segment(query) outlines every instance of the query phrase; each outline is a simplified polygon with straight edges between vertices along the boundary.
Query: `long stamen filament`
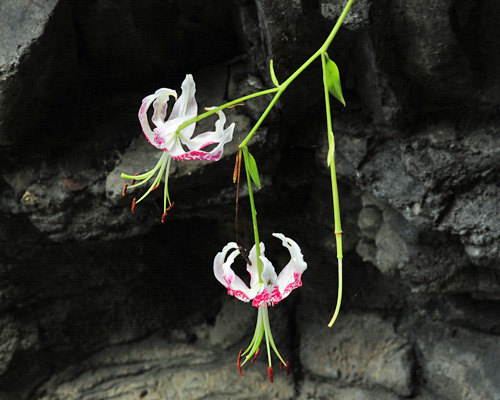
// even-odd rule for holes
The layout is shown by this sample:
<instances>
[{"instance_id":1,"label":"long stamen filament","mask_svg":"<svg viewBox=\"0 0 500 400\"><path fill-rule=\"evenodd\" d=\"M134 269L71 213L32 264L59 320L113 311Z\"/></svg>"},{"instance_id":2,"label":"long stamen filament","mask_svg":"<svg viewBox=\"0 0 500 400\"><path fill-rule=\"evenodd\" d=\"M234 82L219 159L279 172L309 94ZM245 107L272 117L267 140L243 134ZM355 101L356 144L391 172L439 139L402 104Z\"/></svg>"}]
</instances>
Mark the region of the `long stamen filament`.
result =
<instances>
[{"instance_id":1,"label":"long stamen filament","mask_svg":"<svg viewBox=\"0 0 500 400\"><path fill-rule=\"evenodd\" d=\"M268 340L268 354L270 366L271 366L271 361L269 348L269 344L270 342L271 346L275 353L283 364L287 364L286 363L280 354L275 345L272 334L269 319L268 312L268 308L266 305L263 311L263 317L266 336L266 340Z\"/></svg>"},{"instance_id":2,"label":"long stamen filament","mask_svg":"<svg viewBox=\"0 0 500 400\"><path fill-rule=\"evenodd\" d=\"M242 356L248 353L245 359L241 364L242 367L248 360L250 360L255 353L258 349L261 343L264 334L264 330L261 310L259 307L258 314L258 319L254 335L250 344L246 350L241 354Z\"/></svg>"},{"instance_id":3,"label":"long stamen filament","mask_svg":"<svg viewBox=\"0 0 500 400\"><path fill-rule=\"evenodd\" d=\"M149 171L140 175L130 175L123 173L121 174L121 178L138 180L142 180L147 178L147 181L153 175L156 170L160 167L164 160L165 152L159 159L155 167ZM139 185L137 184L133 186L129 186L129 188L132 187Z\"/></svg>"},{"instance_id":4,"label":"long stamen filament","mask_svg":"<svg viewBox=\"0 0 500 400\"><path fill-rule=\"evenodd\" d=\"M161 180L164 171L166 166L165 159L167 157L167 153L164 153L161 158L162 161L160 169L155 179L149 189L145 192L141 198L136 201L136 204L140 202L142 200L149 195L150 192L158 186Z\"/></svg>"},{"instance_id":5,"label":"long stamen filament","mask_svg":"<svg viewBox=\"0 0 500 400\"><path fill-rule=\"evenodd\" d=\"M166 212L167 208L167 199L170 207L172 204L169 196L168 187L168 182L170 167L172 158L168 156L167 165L165 171L164 193L164 213Z\"/></svg>"}]
</instances>

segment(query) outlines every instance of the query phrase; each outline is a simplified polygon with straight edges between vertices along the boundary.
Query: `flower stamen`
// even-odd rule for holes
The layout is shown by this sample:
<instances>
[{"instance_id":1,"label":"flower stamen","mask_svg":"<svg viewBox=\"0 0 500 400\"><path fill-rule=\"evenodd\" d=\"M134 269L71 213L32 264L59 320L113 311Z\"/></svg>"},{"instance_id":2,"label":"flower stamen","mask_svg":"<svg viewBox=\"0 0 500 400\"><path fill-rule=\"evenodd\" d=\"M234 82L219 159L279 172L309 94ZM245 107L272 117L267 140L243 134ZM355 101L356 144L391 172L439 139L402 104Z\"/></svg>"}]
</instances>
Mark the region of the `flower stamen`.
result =
<instances>
[{"instance_id":1,"label":"flower stamen","mask_svg":"<svg viewBox=\"0 0 500 400\"><path fill-rule=\"evenodd\" d=\"M251 363L254 363L256 361L257 357L258 356L260 352L260 348L259 347L253 356L251 360Z\"/></svg>"},{"instance_id":2,"label":"flower stamen","mask_svg":"<svg viewBox=\"0 0 500 400\"><path fill-rule=\"evenodd\" d=\"M270 382L273 383L273 370L271 366L269 366L268 369L268 374Z\"/></svg>"},{"instance_id":3,"label":"flower stamen","mask_svg":"<svg viewBox=\"0 0 500 400\"><path fill-rule=\"evenodd\" d=\"M126 192L128 185L129 184L125 184L122 192L122 196L124 197L126 196Z\"/></svg>"},{"instance_id":4,"label":"flower stamen","mask_svg":"<svg viewBox=\"0 0 500 400\"><path fill-rule=\"evenodd\" d=\"M243 378L243 375L244 377L241 367L241 358L243 353L243 349L242 351L241 349L238 355L237 361L237 365L239 372Z\"/></svg>"}]
</instances>

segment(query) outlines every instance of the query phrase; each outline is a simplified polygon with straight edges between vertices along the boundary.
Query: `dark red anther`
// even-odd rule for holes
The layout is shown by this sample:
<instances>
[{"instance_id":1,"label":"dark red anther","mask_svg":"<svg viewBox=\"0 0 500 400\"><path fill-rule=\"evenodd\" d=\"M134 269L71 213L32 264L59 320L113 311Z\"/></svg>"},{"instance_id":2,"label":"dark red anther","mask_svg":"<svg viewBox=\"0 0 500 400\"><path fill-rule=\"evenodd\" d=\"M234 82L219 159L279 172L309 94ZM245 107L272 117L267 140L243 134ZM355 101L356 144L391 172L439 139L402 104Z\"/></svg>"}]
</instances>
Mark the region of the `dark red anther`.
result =
<instances>
[{"instance_id":1,"label":"dark red anther","mask_svg":"<svg viewBox=\"0 0 500 400\"><path fill-rule=\"evenodd\" d=\"M251 363L254 363L257 358L257 356L258 356L260 352L260 348L258 348L256 352L254 354L251 360Z\"/></svg>"},{"instance_id":2,"label":"dark red anther","mask_svg":"<svg viewBox=\"0 0 500 400\"><path fill-rule=\"evenodd\" d=\"M163 213L161 220L162 223L164 223L167 216L168 215L166 211L165 213Z\"/></svg>"},{"instance_id":3,"label":"dark red anther","mask_svg":"<svg viewBox=\"0 0 500 400\"><path fill-rule=\"evenodd\" d=\"M136 181L135 179L132 179L131 185L134 185ZM135 176L139 175L137 174L139 173L135 173Z\"/></svg>"},{"instance_id":4,"label":"dark red anther","mask_svg":"<svg viewBox=\"0 0 500 400\"><path fill-rule=\"evenodd\" d=\"M126 190L128 186L128 184L125 184L122 192L122 196L124 196L125 198L126 194Z\"/></svg>"},{"instance_id":5,"label":"dark red anther","mask_svg":"<svg viewBox=\"0 0 500 400\"><path fill-rule=\"evenodd\" d=\"M131 209L132 213L134 214L135 212L136 198L133 198Z\"/></svg>"},{"instance_id":6,"label":"dark red anther","mask_svg":"<svg viewBox=\"0 0 500 400\"><path fill-rule=\"evenodd\" d=\"M280 370L284 369L283 368L283 363L284 362L280 361Z\"/></svg>"},{"instance_id":7,"label":"dark red anther","mask_svg":"<svg viewBox=\"0 0 500 400\"><path fill-rule=\"evenodd\" d=\"M289 376L290 370L290 363L288 360L286 363L286 376Z\"/></svg>"},{"instance_id":8,"label":"dark red anther","mask_svg":"<svg viewBox=\"0 0 500 400\"><path fill-rule=\"evenodd\" d=\"M240 350L237 361L237 366L241 376L243 377L244 376L241 368L241 362L240 364L242 354L243 352L243 350Z\"/></svg>"},{"instance_id":9,"label":"dark red anther","mask_svg":"<svg viewBox=\"0 0 500 400\"><path fill-rule=\"evenodd\" d=\"M175 202L172 202L166 210L166 211L170 211L173 207L175 204Z\"/></svg>"},{"instance_id":10,"label":"dark red anther","mask_svg":"<svg viewBox=\"0 0 500 400\"><path fill-rule=\"evenodd\" d=\"M273 383L273 372L272 367L268 367L268 374L270 382Z\"/></svg>"}]
</instances>

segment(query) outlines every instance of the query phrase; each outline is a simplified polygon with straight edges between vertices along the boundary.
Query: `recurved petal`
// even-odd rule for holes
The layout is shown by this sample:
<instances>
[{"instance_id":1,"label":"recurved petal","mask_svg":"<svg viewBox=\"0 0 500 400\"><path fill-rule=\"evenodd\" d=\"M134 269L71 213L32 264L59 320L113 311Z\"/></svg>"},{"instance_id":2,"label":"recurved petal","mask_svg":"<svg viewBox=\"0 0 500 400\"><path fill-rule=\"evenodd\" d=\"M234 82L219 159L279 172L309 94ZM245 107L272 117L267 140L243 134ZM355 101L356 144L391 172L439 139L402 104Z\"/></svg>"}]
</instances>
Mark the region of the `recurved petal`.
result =
<instances>
[{"instance_id":1,"label":"recurved petal","mask_svg":"<svg viewBox=\"0 0 500 400\"><path fill-rule=\"evenodd\" d=\"M192 150L178 156L173 156L174 159L181 160L195 160L214 161L218 161L222 157L223 153L223 149L224 145L232 140L235 124L233 123L226 129L223 132L222 138L215 148L208 152L201 151L201 149L212 144L218 143L215 141L211 141L209 134L213 134L213 132L207 132L200 135L205 135L206 142L201 145L198 150ZM183 141L184 145L187 142Z\"/></svg>"},{"instance_id":2,"label":"recurved petal","mask_svg":"<svg viewBox=\"0 0 500 400\"><path fill-rule=\"evenodd\" d=\"M254 245L251 249L249 253L249 260L250 260L252 264L251 265L247 264L247 272L249 273L250 277L250 287L254 287L259 282L258 271L258 265L256 251L256 246ZM260 242L260 254L264 256L265 250L265 246L263 242Z\"/></svg>"},{"instance_id":3,"label":"recurved petal","mask_svg":"<svg viewBox=\"0 0 500 400\"><path fill-rule=\"evenodd\" d=\"M197 114L197 104L195 98L195 93L196 89L194 80L191 74L188 74L183 82L181 87L182 93L174 105L169 119L173 119L181 116L188 115Z\"/></svg>"},{"instance_id":4,"label":"recurved petal","mask_svg":"<svg viewBox=\"0 0 500 400\"><path fill-rule=\"evenodd\" d=\"M141 105L140 109L138 113L138 117L143 131L146 137L151 144L158 147L154 142L154 133L150 126L148 118L147 112L152 102L157 98L156 94L152 94L144 98Z\"/></svg>"},{"instance_id":5,"label":"recurved petal","mask_svg":"<svg viewBox=\"0 0 500 400\"><path fill-rule=\"evenodd\" d=\"M232 249L237 251L233 251L230 256L234 262L234 258L239 254L238 246L235 242L231 242L224 246L221 252L217 253L213 264L214 274L216 278L222 285L227 286L227 284L223 277L223 265L228 252Z\"/></svg>"},{"instance_id":6,"label":"recurved petal","mask_svg":"<svg viewBox=\"0 0 500 400\"><path fill-rule=\"evenodd\" d=\"M168 106L168 102L170 95L177 99L177 95L176 91L171 89L165 88L160 88L155 93L156 98L153 104L154 112L151 120L155 125L156 127L160 127L164 123Z\"/></svg>"},{"instance_id":7,"label":"recurved petal","mask_svg":"<svg viewBox=\"0 0 500 400\"><path fill-rule=\"evenodd\" d=\"M281 240L284 247L285 247L289 250L291 258L287 265L283 269L277 277L277 285L282 299L288 296L292 290L301 286L302 284L301 277L303 273L307 268L307 263L305 262L300 248L296 242L280 233L273 233L273 235Z\"/></svg>"},{"instance_id":8,"label":"recurved petal","mask_svg":"<svg viewBox=\"0 0 500 400\"><path fill-rule=\"evenodd\" d=\"M182 136L183 136L182 140L185 145L191 150L199 150L204 147L208 145L207 143L211 144L220 142L224 136L224 126L226 119L225 115L222 111L218 111L217 113L219 117L215 124L215 131L209 131L199 134L194 137L187 137L183 132ZM207 110L215 108L213 107L207 108Z\"/></svg>"}]
</instances>

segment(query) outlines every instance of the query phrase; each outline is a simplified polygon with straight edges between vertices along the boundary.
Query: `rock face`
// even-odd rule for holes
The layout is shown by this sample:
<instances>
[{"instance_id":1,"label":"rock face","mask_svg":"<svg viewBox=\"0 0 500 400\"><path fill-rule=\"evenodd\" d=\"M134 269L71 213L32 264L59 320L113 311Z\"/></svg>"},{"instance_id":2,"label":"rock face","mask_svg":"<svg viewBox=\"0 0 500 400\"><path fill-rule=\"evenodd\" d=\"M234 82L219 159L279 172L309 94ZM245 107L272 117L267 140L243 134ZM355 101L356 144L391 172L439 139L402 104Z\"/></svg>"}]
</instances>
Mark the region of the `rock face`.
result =
<instances>
[{"instance_id":1,"label":"rock face","mask_svg":"<svg viewBox=\"0 0 500 400\"><path fill-rule=\"evenodd\" d=\"M212 274L213 256L235 238L233 169L236 150L273 97L263 96L225 111L229 123L236 122L235 138L219 162L176 162L168 182L175 206L161 225L161 189L130 211L132 198L143 192L140 188L123 197L121 173L146 172L161 155L142 136L136 114L143 98L163 86L179 91L186 72L195 75L199 108L208 107L274 86L269 73L270 59L281 83L320 47L343 9L344 1L158 1L4 1L0 5L0 400L181 399L325 399L389 400L396 399L483 400L500 399L500 366L496 356L500 338L500 127L500 38L496 33L500 7L498 0L388 1L356 0L328 53L339 67L347 107L332 105L344 246L344 294L340 318L331 330L326 327L337 297L337 269L333 228L321 70L317 61L288 88L248 146L258 163L262 188L256 194L260 235L274 264L280 268L288 263L287 252L268 238L279 231L299 242L308 265L301 288L270 311L274 340L293 368L289 377L274 364L274 384L269 383L264 345L256 362L244 365L242 378L235 365L238 352L250 343L257 310L228 296ZM247 186L240 187L238 242L250 249L253 237ZM213 129L215 117L199 122L199 132Z\"/></svg>"}]
</instances>

